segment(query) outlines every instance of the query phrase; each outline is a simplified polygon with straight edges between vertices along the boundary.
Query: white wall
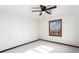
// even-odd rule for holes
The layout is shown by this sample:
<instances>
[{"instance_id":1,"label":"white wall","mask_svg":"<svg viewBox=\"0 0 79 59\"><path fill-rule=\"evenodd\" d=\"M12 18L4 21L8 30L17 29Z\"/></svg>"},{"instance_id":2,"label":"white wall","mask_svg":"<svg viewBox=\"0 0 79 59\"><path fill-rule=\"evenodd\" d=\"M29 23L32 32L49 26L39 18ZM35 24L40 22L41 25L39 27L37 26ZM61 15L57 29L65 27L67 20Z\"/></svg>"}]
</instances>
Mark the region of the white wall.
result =
<instances>
[{"instance_id":1,"label":"white wall","mask_svg":"<svg viewBox=\"0 0 79 59\"><path fill-rule=\"evenodd\" d=\"M63 6L60 5L58 6L57 7L57 8L53 10L51 11L53 11L52 14L53 15L48 15L46 14L42 15L42 18L40 18L40 39L43 39L53 41L64 43L74 45L79 46L79 6L75 6L73 5L69 6L61 5ZM49 21L52 20L59 19L62 18L62 37L49 36Z\"/></svg>"},{"instance_id":2,"label":"white wall","mask_svg":"<svg viewBox=\"0 0 79 59\"><path fill-rule=\"evenodd\" d=\"M35 14L34 12L35 17L33 17L33 14L32 14L28 14L28 12L27 12L27 16L18 14L19 13L14 13L13 11L13 13L9 11L3 9L0 9L0 50L4 50L4 49L8 48L21 44L29 42L34 40L41 39L49 40L63 43L75 45L79 46L79 39L78 41L79 37L79 30L78 32L79 28L78 26L79 24L79 6L57 6L57 8L53 10L52 14L53 13L54 14L50 15L46 14L46 13L41 16L40 17L36 16L36 12ZM62 37L59 37L49 36L49 27L48 23L50 19L51 20L60 19L58 18L62 18L62 28L63 34L62 32ZM16 7L17 9L18 12L18 8L17 7L19 6ZM23 14L25 12L24 10ZM11 9L12 10L15 8ZM9 8L7 9L9 10ZM26 8L25 10L27 10ZM22 11L21 9L20 11ZM40 35L40 39L39 37Z\"/></svg>"},{"instance_id":3,"label":"white wall","mask_svg":"<svg viewBox=\"0 0 79 59\"><path fill-rule=\"evenodd\" d=\"M33 18L31 18L29 14L28 16L20 15L15 13L9 12L10 11L0 9L0 51L8 48L16 46L20 44L26 43L31 41L39 39L38 38L38 24L39 24L37 19Z\"/></svg>"}]
</instances>

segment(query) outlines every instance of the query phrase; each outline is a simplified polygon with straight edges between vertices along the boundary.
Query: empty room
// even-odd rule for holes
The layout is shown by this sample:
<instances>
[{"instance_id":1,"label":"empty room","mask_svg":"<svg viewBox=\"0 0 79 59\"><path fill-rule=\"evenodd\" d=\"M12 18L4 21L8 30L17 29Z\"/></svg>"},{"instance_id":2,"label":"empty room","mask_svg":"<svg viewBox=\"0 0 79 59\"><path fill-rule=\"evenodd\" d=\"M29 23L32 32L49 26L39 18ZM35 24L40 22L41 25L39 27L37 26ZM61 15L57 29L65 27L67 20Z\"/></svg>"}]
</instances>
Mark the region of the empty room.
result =
<instances>
[{"instance_id":1,"label":"empty room","mask_svg":"<svg viewBox=\"0 0 79 59\"><path fill-rule=\"evenodd\" d=\"M79 53L79 30L78 32L79 28L79 5L0 5L0 53Z\"/></svg>"}]
</instances>

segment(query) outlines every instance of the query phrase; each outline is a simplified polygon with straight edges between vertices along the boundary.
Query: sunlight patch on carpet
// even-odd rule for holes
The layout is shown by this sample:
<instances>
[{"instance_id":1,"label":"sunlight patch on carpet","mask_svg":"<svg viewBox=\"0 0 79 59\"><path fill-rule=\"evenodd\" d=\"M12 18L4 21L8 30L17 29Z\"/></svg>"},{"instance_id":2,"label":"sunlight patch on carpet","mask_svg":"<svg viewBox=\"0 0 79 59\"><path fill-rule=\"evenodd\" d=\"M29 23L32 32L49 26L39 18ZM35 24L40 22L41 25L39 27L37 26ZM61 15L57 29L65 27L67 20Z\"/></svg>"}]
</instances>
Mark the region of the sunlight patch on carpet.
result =
<instances>
[{"instance_id":1,"label":"sunlight patch on carpet","mask_svg":"<svg viewBox=\"0 0 79 59\"><path fill-rule=\"evenodd\" d=\"M54 49L52 48L47 46L41 45L37 47L29 50L23 53L47 53L51 51L52 50Z\"/></svg>"}]
</instances>

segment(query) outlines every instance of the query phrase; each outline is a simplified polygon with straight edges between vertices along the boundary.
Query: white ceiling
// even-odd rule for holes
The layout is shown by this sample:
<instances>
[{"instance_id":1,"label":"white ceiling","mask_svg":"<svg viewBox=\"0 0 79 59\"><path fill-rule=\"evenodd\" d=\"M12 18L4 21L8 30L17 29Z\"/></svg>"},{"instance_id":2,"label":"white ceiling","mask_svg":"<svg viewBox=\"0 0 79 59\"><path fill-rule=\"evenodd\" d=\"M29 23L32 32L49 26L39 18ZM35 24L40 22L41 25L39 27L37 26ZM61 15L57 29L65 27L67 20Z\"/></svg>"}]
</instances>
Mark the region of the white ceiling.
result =
<instances>
[{"instance_id":1,"label":"white ceiling","mask_svg":"<svg viewBox=\"0 0 79 59\"><path fill-rule=\"evenodd\" d=\"M33 17L40 17L39 14L39 12L30 12L32 11L32 7L37 7L39 5L0 5L0 9L3 9L14 13L23 15ZM76 12L78 13L79 11L79 6L77 5L57 5L57 8L52 10L52 14L59 14L63 13ZM47 15L48 16L46 13L41 16L42 17L43 15Z\"/></svg>"},{"instance_id":2,"label":"white ceiling","mask_svg":"<svg viewBox=\"0 0 79 59\"><path fill-rule=\"evenodd\" d=\"M1 9L12 12L12 13L19 14L31 17L38 17L39 13L40 12L35 13L37 12L33 13L32 11L32 7L39 6L37 5L0 5L0 9Z\"/></svg>"},{"instance_id":3,"label":"white ceiling","mask_svg":"<svg viewBox=\"0 0 79 59\"><path fill-rule=\"evenodd\" d=\"M79 13L79 5L58 5L56 9L53 11L52 12L57 14L68 13L76 12Z\"/></svg>"}]
</instances>

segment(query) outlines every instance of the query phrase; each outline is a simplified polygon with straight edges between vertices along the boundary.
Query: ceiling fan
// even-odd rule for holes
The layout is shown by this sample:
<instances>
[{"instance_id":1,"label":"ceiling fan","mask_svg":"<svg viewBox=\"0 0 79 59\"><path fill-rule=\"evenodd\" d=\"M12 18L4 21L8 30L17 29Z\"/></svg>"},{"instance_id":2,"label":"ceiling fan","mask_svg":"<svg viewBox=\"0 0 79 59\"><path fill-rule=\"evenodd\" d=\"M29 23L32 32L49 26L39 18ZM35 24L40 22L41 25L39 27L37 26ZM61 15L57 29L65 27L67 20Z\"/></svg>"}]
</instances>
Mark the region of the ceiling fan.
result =
<instances>
[{"instance_id":1,"label":"ceiling fan","mask_svg":"<svg viewBox=\"0 0 79 59\"><path fill-rule=\"evenodd\" d=\"M41 9L39 10L34 10L31 12L40 12L39 16L41 16L43 11L49 14L53 14L51 13L51 9L53 9L57 8L56 4L55 6L47 5L48 6L42 5L38 5L41 7L33 7L33 9ZM50 8L50 6L51 6L51 7Z\"/></svg>"}]
</instances>

